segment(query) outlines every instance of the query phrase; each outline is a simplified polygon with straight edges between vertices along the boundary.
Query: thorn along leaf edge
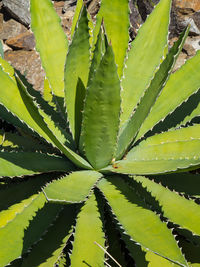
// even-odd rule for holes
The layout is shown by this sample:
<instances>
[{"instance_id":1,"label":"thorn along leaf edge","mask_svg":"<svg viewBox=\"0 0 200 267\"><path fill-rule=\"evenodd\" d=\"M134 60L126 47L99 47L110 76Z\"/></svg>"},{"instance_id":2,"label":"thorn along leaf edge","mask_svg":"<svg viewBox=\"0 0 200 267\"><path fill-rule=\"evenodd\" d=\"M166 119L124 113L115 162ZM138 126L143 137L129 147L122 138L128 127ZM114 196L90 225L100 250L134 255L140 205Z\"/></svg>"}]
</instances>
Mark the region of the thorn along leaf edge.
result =
<instances>
[{"instance_id":1,"label":"thorn along leaf edge","mask_svg":"<svg viewBox=\"0 0 200 267\"><path fill-rule=\"evenodd\" d=\"M112 260L120 267L131 257L140 267L148 263L152 266L193 266L200 264L200 256L196 254L195 244L200 244L200 213L198 183L200 174L188 171L199 169L200 163L200 127L198 118L200 114L199 103L190 106L190 111L184 110L185 117L178 117L176 110L185 105L195 97L200 86L200 55L199 51L176 72L172 73L173 67L187 37L189 30L189 25L171 49L167 52L169 34L170 12L172 0L160 0L139 30L135 39L129 46L129 0L101 0L99 11L93 22L82 0L78 0L73 22L72 39L69 43L60 25L60 20L53 7L51 0L30 0L31 27L36 39L36 49L46 73L44 94L35 93L26 78L5 61L2 54L0 58L0 120L14 126L11 133L8 126L0 132L0 266L45 266L82 266L83 262L89 266L110 266ZM112 222L119 239L115 248L112 241L114 237L108 226L108 218L112 218ZM164 124L170 114L176 124L171 128Z\"/></svg>"}]
</instances>

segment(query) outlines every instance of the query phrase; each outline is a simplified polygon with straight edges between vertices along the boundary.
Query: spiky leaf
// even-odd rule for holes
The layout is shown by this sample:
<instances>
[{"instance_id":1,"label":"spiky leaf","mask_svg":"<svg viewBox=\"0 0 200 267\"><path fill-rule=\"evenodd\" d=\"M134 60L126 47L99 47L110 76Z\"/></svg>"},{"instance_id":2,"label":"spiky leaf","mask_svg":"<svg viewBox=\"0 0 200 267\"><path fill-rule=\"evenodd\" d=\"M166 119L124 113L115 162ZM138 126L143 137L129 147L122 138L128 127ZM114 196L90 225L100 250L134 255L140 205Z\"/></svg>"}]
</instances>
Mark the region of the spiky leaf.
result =
<instances>
[{"instance_id":1,"label":"spiky leaf","mask_svg":"<svg viewBox=\"0 0 200 267\"><path fill-rule=\"evenodd\" d=\"M3 221L1 218L0 237L0 266L4 266L21 255L23 248L24 237L25 233L24 232L29 225L31 221L36 214L37 211L43 207L46 201L45 197L42 193L38 195L34 195L24 201L18 205L14 205L11 209L4 212ZM8 220L7 213L9 214L9 218ZM12 211L12 217L11 215Z\"/></svg>"},{"instance_id":2,"label":"spiky leaf","mask_svg":"<svg viewBox=\"0 0 200 267\"><path fill-rule=\"evenodd\" d=\"M162 63L159 69L156 73L148 88L145 92L143 97L142 97L138 106L135 111L123 126L120 132L119 137L117 153L117 158L121 158L129 146L134 140L141 126L148 115L151 109L169 77L169 73L170 73L178 56L181 51L189 31L189 26L182 34L179 39L174 45L171 49L166 58Z\"/></svg>"},{"instance_id":3,"label":"spiky leaf","mask_svg":"<svg viewBox=\"0 0 200 267\"><path fill-rule=\"evenodd\" d=\"M48 230L44 237L35 245L28 256L23 262L22 267L30 266L31 267L37 266L44 267L54 266L58 260L68 240L71 235L72 230L72 226L74 222L75 216L75 210L73 206L68 206L64 208L64 209L53 224Z\"/></svg>"},{"instance_id":4,"label":"spiky leaf","mask_svg":"<svg viewBox=\"0 0 200 267\"><path fill-rule=\"evenodd\" d=\"M100 173L92 171L79 171L69 174L71 175L66 176L59 180L54 181L50 184L44 189L45 194L49 201L68 203L70 203L83 202L89 194L91 190L92 187L96 184L98 179L102 176Z\"/></svg>"},{"instance_id":5,"label":"spiky leaf","mask_svg":"<svg viewBox=\"0 0 200 267\"><path fill-rule=\"evenodd\" d=\"M91 81L87 90L84 110L83 117L83 121L81 137L80 143L81 145L81 150L84 150L87 158L91 164L95 169L101 168L110 162L111 162L112 158L114 155L117 139L118 127L119 123L120 101L120 84L118 79L116 66L114 60L114 56L111 45L108 45L107 50L96 72L95 77Z\"/></svg>"},{"instance_id":6,"label":"spiky leaf","mask_svg":"<svg viewBox=\"0 0 200 267\"><path fill-rule=\"evenodd\" d=\"M36 47L40 54L41 60L52 89L52 90L56 97L58 103L61 109L63 109L63 102L62 98L64 97L64 80L63 82L64 74L64 67L68 46L68 42L66 37L61 27L60 23L60 19L53 8L51 1L47 0L39 1L35 0L31 0L31 27L35 35L36 41Z\"/></svg>"},{"instance_id":7,"label":"spiky leaf","mask_svg":"<svg viewBox=\"0 0 200 267\"><path fill-rule=\"evenodd\" d=\"M104 266L104 253L95 243L95 242L104 247L104 235L102 229L102 220L101 222L96 199L93 193L82 208L78 216L75 232L75 239L73 244L73 248L71 258L71 266L80 266L84 264L90 266Z\"/></svg>"},{"instance_id":8,"label":"spiky leaf","mask_svg":"<svg viewBox=\"0 0 200 267\"><path fill-rule=\"evenodd\" d=\"M197 235L200 235L200 229L199 225L200 215L200 206L193 201L192 200L188 200L181 196L180 196L175 192L173 192L166 188L144 177L140 176L135 176L134 178L136 181L141 183L143 187L145 187L150 194L158 201L160 206L161 206L164 216L168 218L175 223L179 225L183 228L185 228Z\"/></svg>"},{"instance_id":9,"label":"spiky leaf","mask_svg":"<svg viewBox=\"0 0 200 267\"><path fill-rule=\"evenodd\" d=\"M99 182L98 186L108 201L112 209L118 220L123 227L127 234L131 236L131 238L143 246L147 249L153 252L169 259L173 261L181 264L186 265L185 259L182 255L174 238L170 231L167 227L152 211L148 210L144 203L140 200L134 191L129 188L127 184L124 183L121 178L116 176L114 177L108 177L107 179L103 179Z\"/></svg>"},{"instance_id":10,"label":"spiky leaf","mask_svg":"<svg viewBox=\"0 0 200 267\"><path fill-rule=\"evenodd\" d=\"M139 145L132 148L126 156L124 160L119 161L114 164L113 167L106 168L115 172L131 174L152 174L169 172L176 171L188 168L194 166L198 166L200 163L200 155L199 153L200 149L199 130L200 126L198 125L167 132L150 137L145 141L141 142Z\"/></svg>"},{"instance_id":11,"label":"spiky leaf","mask_svg":"<svg viewBox=\"0 0 200 267\"><path fill-rule=\"evenodd\" d=\"M167 45L167 40L169 20L170 14L171 0L161 0L154 10L140 29L138 33L136 38L133 43L126 62L126 67L124 71L124 77L125 77L122 81L122 85L123 89L122 94L122 106L121 125L123 125L130 116L140 99L149 85L155 73L157 68L161 63L164 52L164 50Z\"/></svg>"},{"instance_id":12,"label":"spiky leaf","mask_svg":"<svg viewBox=\"0 0 200 267\"><path fill-rule=\"evenodd\" d=\"M121 79L123 73L124 61L126 53L128 46L129 36L128 32L129 26L129 4L128 0L115 0L111 1L107 0L102 0L100 10L97 16L97 22L96 29L94 29L94 43L98 33L98 29L101 23L101 21L103 18L105 30L108 38L108 41L112 43L113 50L115 55L115 61L118 67L118 74Z\"/></svg>"},{"instance_id":13,"label":"spiky leaf","mask_svg":"<svg viewBox=\"0 0 200 267\"><path fill-rule=\"evenodd\" d=\"M86 9L87 8L83 7L80 15L71 45L69 46L69 50L67 55L65 67L65 98L66 106L68 117L70 127L73 137L77 136L75 132L76 126L75 120L76 118L76 111L75 111L77 107L75 107L76 101L77 91L76 93L78 79L80 78L86 88L88 79L89 69L89 57L90 59L89 48L90 50L89 42L88 21ZM81 107L78 108L81 110Z\"/></svg>"},{"instance_id":14,"label":"spiky leaf","mask_svg":"<svg viewBox=\"0 0 200 267\"><path fill-rule=\"evenodd\" d=\"M199 89L199 85L200 73L197 71L200 67L200 52L197 52L196 56L188 60L180 69L170 76L170 78L167 83L158 99L157 100L149 115L146 119L138 134L137 140L144 135L148 131L152 128L160 121L165 118L168 114L172 112L181 104L185 101ZM187 79L185 79L187 73L190 73L190 75L187 75Z\"/></svg>"}]
</instances>

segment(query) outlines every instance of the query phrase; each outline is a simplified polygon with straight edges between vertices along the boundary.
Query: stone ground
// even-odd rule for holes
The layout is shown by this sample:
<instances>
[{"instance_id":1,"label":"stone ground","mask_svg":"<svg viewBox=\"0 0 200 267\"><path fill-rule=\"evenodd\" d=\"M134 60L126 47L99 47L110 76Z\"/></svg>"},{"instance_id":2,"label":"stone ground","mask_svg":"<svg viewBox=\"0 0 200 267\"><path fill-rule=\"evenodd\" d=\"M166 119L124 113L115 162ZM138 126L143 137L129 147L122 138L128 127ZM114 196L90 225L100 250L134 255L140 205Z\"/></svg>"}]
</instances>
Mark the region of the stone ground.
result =
<instances>
[{"instance_id":1,"label":"stone ground","mask_svg":"<svg viewBox=\"0 0 200 267\"><path fill-rule=\"evenodd\" d=\"M42 91L44 76L44 72L41 67L40 59L35 49L35 44L34 37L30 29L29 0L0 0L0 38L3 42L4 51L6 60L10 62L14 67L27 75L29 82L33 84L35 89ZM191 24L191 29L189 35L177 62L174 71L178 69L185 61L187 59L195 55L196 51L200 49L200 0L173 0L173 5L171 17L170 32L170 39L169 46L171 46L185 26L189 23ZM153 9L153 5L157 4L160 0L130 0L131 18L131 22L132 26L130 30L130 35L133 40L137 34L138 27L142 24ZM55 9L61 19L62 26L69 40L70 40L70 29L76 5L76 0L70 0L60 1L52 1ZM99 0L85 0L89 11L93 17L96 14L99 8Z\"/></svg>"}]
</instances>

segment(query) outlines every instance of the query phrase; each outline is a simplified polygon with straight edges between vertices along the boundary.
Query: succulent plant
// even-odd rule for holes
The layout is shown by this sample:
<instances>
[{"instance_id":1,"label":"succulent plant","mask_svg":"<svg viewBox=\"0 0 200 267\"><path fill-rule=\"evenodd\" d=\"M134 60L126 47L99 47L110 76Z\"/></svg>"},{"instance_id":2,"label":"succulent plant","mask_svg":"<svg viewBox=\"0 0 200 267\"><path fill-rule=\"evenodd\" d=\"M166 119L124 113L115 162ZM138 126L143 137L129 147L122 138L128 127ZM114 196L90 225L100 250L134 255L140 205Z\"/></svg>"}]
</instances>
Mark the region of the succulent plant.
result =
<instances>
[{"instance_id":1,"label":"succulent plant","mask_svg":"<svg viewBox=\"0 0 200 267\"><path fill-rule=\"evenodd\" d=\"M72 27L72 37L69 45L50 0L31 0L31 25L46 76L42 95L33 89L24 76L10 66L4 59L0 57L0 117L15 128L10 131L2 129L0 133L0 266L71 266L75 267L88 266L200 266L199 246L200 242L200 208L199 204L200 192L200 175L195 170L200 166L200 126L199 122L200 108L200 52L187 61L177 72L173 73L173 67L189 32L188 26L168 52L168 29L170 17L171 0L161 0L139 30L136 39L129 44L129 11L128 0L102 0L100 10L93 22L82 1L78 1Z\"/></svg>"}]
</instances>

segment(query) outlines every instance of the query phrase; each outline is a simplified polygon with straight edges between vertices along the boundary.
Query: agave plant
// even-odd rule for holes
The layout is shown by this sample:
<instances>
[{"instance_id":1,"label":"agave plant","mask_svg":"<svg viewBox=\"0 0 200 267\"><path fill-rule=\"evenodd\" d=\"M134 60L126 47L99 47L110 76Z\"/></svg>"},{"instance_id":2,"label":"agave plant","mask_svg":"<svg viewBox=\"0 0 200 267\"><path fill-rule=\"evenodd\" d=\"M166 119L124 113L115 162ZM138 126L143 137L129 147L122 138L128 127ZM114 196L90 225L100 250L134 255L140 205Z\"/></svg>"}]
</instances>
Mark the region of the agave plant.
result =
<instances>
[{"instance_id":1,"label":"agave plant","mask_svg":"<svg viewBox=\"0 0 200 267\"><path fill-rule=\"evenodd\" d=\"M72 39L69 45L50 0L31 0L31 25L46 75L43 95L33 89L24 76L12 68L4 59L0 57L0 105L0 117L16 127L11 131L1 130L0 178L0 266L71 266L75 267L86 266L200 266L199 246L200 242L200 214L199 197L200 175L193 170L200 168L200 127L198 119L200 112L199 93L200 81L200 52L186 62L177 72L173 73L174 64L182 48L189 31L189 26L168 51L168 30L171 4L171 0L161 0L149 17L139 30L136 39L129 45L129 11L128 0L102 0L100 9L94 24L82 1L78 1L72 27Z\"/></svg>"}]
</instances>

